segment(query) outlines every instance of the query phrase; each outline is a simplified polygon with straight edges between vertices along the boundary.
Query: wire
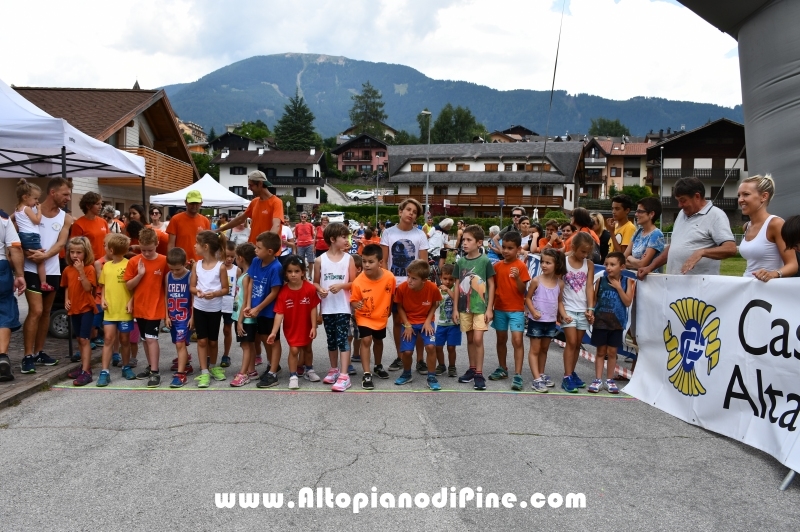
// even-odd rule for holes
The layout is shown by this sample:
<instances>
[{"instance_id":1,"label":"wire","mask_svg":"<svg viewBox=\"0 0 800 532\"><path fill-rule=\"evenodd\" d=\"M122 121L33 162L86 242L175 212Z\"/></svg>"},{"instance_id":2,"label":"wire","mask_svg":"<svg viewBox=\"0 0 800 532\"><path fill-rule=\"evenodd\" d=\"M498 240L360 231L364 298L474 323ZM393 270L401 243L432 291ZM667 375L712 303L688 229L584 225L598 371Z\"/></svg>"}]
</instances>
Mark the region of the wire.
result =
<instances>
[{"instance_id":1,"label":"wire","mask_svg":"<svg viewBox=\"0 0 800 532\"><path fill-rule=\"evenodd\" d=\"M720 193L723 193L725 184L729 178L732 173L745 150L746 143L742 148L732 166L728 171L722 185L715 196L712 200L712 204L716 200Z\"/></svg>"}]
</instances>

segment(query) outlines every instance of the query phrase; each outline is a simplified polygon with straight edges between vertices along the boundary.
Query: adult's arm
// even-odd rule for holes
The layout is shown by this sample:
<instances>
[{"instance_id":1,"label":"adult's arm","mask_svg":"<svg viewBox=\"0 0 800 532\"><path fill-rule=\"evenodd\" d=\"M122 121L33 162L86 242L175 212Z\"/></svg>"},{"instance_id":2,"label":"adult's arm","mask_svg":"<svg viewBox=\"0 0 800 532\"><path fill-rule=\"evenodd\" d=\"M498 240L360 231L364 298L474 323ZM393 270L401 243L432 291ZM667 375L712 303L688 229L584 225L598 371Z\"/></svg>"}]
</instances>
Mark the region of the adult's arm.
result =
<instances>
[{"instance_id":1,"label":"adult's arm","mask_svg":"<svg viewBox=\"0 0 800 532\"><path fill-rule=\"evenodd\" d=\"M735 241L731 240L722 243L718 246L696 250L682 265L681 272L685 274L692 270L694 267L701 259L706 258L714 260L722 260L734 256L737 251Z\"/></svg>"},{"instance_id":2,"label":"adult's arm","mask_svg":"<svg viewBox=\"0 0 800 532\"><path fill-rule=\"evenodd\" d=\"M228 230L229 228L233 228L245 222L248 218L245 210L227 223L217 228L216 231L218 233Z\"/></svg>"},{"instance_id":3,"label":"adult's arm","mask_svg":"<svg viewBox=\"0 0 800 532\"><path fill-rule=\"evenodd\" d=\"M174 248L175 247L176 239L176 235L172 234L169 234L168 247L168 251Z\"/></svg>"},{"instance_id":4,"label":"adult's arm","mask_svg":"<svg viewBox=\"0 0 800 532\"><path fill-rule=\"evenodd\" d=\"M57 241L47 250L43 252L39 251L28 251L28 258L35 263L39 264L52 257L58 255L65 246L69 238L71 228L74 222L74 218L70 214L65 214L64 224L59 233Z\"/></svg>"},{"instance_id":5,"label":"adult's arm","mask_svg":"<svg viewBox=\"0 0 800 532\"><path fill-rule=\"evenodd\" d=\"M650 273L656 269L667 263L669 251L670 246L668 245L661 254L657 257L647 266L641 267L638 269L637 276L641 281ZM734 255L735 253L735 243L734 245Z\"/></svg>"},{"instance_id":6,"label":"adult's arm","mask_svg":"<svg viewBox=\"0 0 800 532\"><path fill-rule=\"evenodd\" d=\"M24 278L24 269L23 267L24 259L21 247L17 246L8 246L6 249L6 253L14 272L14 288L17 293L21 294L26 288L26 284Z\"/></svg>"}]
</instances>

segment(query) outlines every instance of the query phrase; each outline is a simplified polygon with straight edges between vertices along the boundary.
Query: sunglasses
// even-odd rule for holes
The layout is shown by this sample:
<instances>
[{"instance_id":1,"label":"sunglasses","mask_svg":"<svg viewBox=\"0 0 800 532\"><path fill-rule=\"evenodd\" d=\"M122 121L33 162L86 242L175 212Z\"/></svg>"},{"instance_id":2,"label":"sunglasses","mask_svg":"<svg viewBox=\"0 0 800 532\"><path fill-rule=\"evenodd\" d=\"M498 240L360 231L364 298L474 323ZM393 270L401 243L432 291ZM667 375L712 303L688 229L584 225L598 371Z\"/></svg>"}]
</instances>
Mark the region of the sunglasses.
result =
<instances>
[{"instance_id":1,"label":"sunglasses","mask_svg":"<svg viewBox=\"0 0 800 532\"><path fill-rule=\"evenodd\" d=\"M160 211L153 211L149 214L153 215L157 215L156 214L160 215L161 214Z\"/></svg>"},{"instance_id":2,"label":"sunglasses","mask_svg":"<svg viewBox=\"0 0 800 532\"><path fill-rule=\"evenodd\" d=\"M647 214L648 212L649 211L638 209L634 212L637 214Z\"/></svg>"},{"instance_id":3,"label":"sunglasses","mask_svg":"<svg viewBox=\"0 0 800 532\"><path fill-rule=\"evenodd\" d=\"M512 214L512 217L517 218L521 217L523 215L521 214Z\"/></svg>"}]
</instances>

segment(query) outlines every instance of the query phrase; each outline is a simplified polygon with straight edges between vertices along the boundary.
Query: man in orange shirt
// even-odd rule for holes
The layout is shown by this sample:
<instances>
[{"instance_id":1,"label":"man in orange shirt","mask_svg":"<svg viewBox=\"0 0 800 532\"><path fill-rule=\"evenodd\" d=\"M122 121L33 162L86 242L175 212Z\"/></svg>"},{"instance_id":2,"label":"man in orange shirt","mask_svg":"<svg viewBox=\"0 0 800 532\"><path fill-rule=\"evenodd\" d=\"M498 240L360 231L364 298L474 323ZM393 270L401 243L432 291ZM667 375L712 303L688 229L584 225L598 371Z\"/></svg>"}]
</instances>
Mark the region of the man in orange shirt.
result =
<instances>
[{"instance_id":1,"label":"man in orange shirt","mask_svg":"<svg viewBox=\"0 0 800 532\"><path fill-rule=\"evenodd\" d=\"M255 197L244 212L225 224L217 228L216 232L220 233L244 223L247 218L251 219L251 230L249 241L255 243L259 234L266 232L270 232L281 235L284 212L282 201L267 189L273 185L267 179L263 172L256 170L248 174L248 187L253 193Z\"/></svg>"},{"instance_id":2,"label":"man in orange shirt","mask_svg":"<svg viewBox=\"0 0 800 532\"><path fill-rule=\"evenodd\" d=\"M166 231L169 235L168 250L177 247L184 249L191 262L203 258L195 253L196 235L203 230L210 230L211 226L209 220L199 212L202 205L202 196L200 192L195 190L191 190L187 193L185 201L186 212L177 214L172 217Z\"/></svg>"}]
</instances>

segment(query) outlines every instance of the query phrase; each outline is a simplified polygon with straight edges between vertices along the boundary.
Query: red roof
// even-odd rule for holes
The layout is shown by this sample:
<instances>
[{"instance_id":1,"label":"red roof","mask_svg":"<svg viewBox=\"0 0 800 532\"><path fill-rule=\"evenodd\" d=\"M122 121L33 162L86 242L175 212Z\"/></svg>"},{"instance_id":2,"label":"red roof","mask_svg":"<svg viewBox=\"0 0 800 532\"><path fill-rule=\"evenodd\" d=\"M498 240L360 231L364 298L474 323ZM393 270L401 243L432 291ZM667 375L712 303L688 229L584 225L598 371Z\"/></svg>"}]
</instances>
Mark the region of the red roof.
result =
<instances>
[{"instance_id":1,"label":"red roof","mask_svg":"<svg viewBox=\"0 0 800 532\"><path fill-rule=\"evenodd\" d=\"M646 143L613 143L613 146L610 152L606 152L611 156L645 156L647 148L650 144ZM603 141L607 143L611 141Z\"/></svg>"}]
</instances>

